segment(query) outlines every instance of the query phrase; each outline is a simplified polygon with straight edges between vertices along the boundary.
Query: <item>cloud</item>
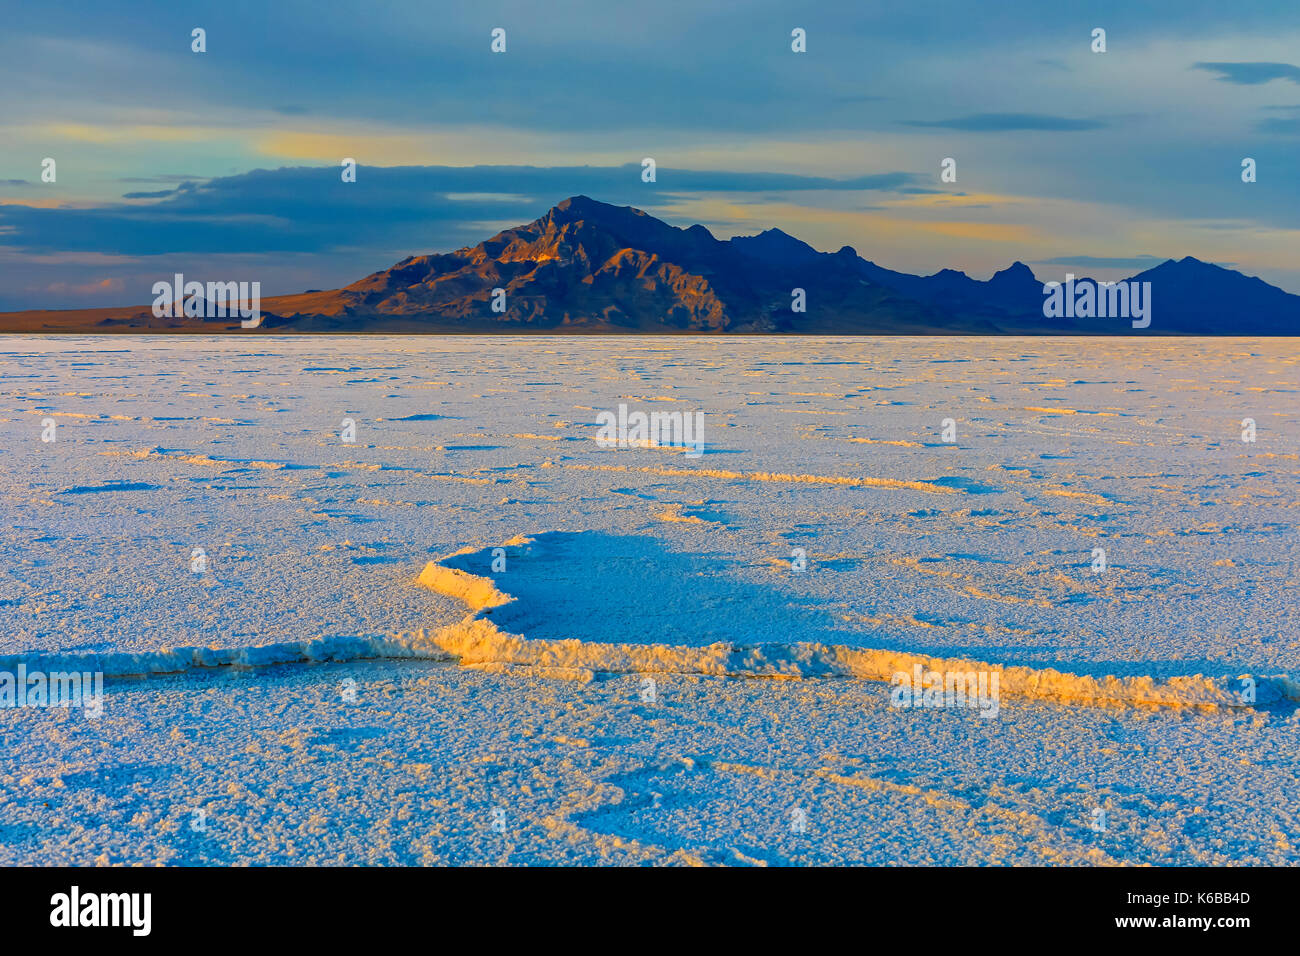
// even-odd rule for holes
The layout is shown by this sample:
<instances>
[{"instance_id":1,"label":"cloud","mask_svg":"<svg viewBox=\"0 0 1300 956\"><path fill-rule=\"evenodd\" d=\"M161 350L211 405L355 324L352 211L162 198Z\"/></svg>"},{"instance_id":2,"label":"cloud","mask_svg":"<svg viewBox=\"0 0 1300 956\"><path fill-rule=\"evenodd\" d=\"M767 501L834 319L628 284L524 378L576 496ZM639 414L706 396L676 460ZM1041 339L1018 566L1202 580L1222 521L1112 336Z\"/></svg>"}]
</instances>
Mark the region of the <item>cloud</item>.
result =
<instances>
[{"instance_id":1,"label":"cloud","mask_svg":"<svg viewBox=\"0 0 1300 956\"><path fill-rule=\"evenodd\" d=\"M199 182L187 179L171 189L152 191L140 191L124 193L122 199L159 199L171 196L194 189L199 186Z\"/></svg>"},{"instance_id":2,"label":"cloud","mask_svg":"<svg viewBox=\"0 0 1300 956\"><path fill-rule=\"evenodd\" d=\"M926 222L920 221L913 224L913 228L949 237L984 242L1018 243L1041 242L1047 237L1032 226L1014 223L945 222Z\"/></svg>"},{"instance_id":3,"label":"cloud","mask_svg":"<svg viewBox=\"0 0 1300 956\"><path fill-rule=\"evenodd\" d=\"M1127 268L1146 270L1167 261L1168 257L1162 257L1143 254L1129 257L1117 256L1112 257L1084 255L1062 256L1033 260L1034 265L1070 265L1097 268Z\"/></svg>"},{"instance_id":4,"label":"cloud","mask_svg":"<svg viewBox=\"0 0 1300 956\"><path fill-rule=\"evenodd\" d=\"M99 296L107 292L120 292L124 290L124 282L119 278L107 278L97 281L93 281L82 284L72 284L60 281L49 284L46 289L50 293L80 296Z\"/></svg>"},{"instance_id":5,"label":"cloud","mask_svg":"<svg viewBox=\"0 0 1300 956\"><path fill-rule=\"evenodd\" d=\"M1269 134L1295 136L1300 134L1300 116L1286 118L1270 117L1259 121L1254 128L1259 132Z\"/></svg>"},{"instance_id":6,"label":"cloud","mask_svg":"<svg viewBox=\"0 0 1300 956\"><path fill-rule=\"evenodd\" d=\"M976 132L1045 131L1074 131L1098 129L1107 127L1109 123L1094 119L1079 119L1042 114L1024 113L985 113L945 120L931 121L907 120L902 125L927 128L937 128Z\"/></svg>"},{"instance_id":7,"label":"cloud","mask_svg":"<svg viewBox=\"0 0 1300 956\"><path fill-rule=\"evenodd\" d=\"M1223 82L1239 85L1259 85L1280 79L1300 84L1300 67L1286 63L1274 62L1196 62L1192 68L1217 73L1215 78Z\"/></svg>"},{"instance_id":8,"label":"cloud","mask_svg":"<svg viewBox=\"0 0 1300 956\"><path fill-rule=\"evenodd\" d=\"M450 250L485 238L477 224L496 221L517 225L534 219L568 195L587 194L606 201L654 210L688 194L894 191L919 188L920 176L905 172L874 173L845 179L778 173L685 170L659 166L656 183L643 183L640 163L606 167L439 166L359 167L356 183L343 183L339 167L289 167L181 184L174 190L126 193L126 200L157 199L152 203L118 202L49 209L11 204L0 205L0 224L14 229L0 236L0 244L36 251L88 251L122 255L319 253L355 249L385 254Z\"/></svg>"},{"instance_id":9,"label":"cloud","mask_svg":"<svg viewBox=\"0 0 1300 956\"><path fill-rule=\"evenodd\" d=\"M205 178L192 174L160 174L152 176L136 177L119 177L113 181L121 183L141 184L170 183L182 184Z\"/></svg>"},{"instance_id":10,"label":"cloud","mask_svg":"<svg viewBox=\"0 0 1300 956\"><path fill-rule=\"evenodd\" d=\"M1290 105L1270 105L1262 107L1263 110L1277 113L1292 114L1286 117L1269 117L1257 122L1255 128L1257 132L1268 134L1291 136L1300 135L1300 105L1292 104Z\"/></svg>"}]
</instances>

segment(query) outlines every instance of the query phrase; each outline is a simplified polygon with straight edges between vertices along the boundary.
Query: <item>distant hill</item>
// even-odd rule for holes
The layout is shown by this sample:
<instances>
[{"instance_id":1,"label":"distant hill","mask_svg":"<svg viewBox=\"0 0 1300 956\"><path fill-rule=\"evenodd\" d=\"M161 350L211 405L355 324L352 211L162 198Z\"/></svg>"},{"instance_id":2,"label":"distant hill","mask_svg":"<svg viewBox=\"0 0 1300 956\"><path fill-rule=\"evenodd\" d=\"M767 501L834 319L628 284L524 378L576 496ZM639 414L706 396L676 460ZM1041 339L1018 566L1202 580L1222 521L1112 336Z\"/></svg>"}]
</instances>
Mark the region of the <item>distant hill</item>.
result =
<instances>
[{"instance_id":1,"label":"distant hill","mask_svg":"<svg viewBox=\"0 0 1300 956\"><path fill-rule=\"evenodd\" d=\"M639 210L578 196L562 201L541 218L455 252L411 257L344 288L262 299L263 329L281 332L647 332L877 334L1167 334L1300 335L1300 298L1252 277L1191 258L1168 261L1129 280L1151 283L1151 325L1137 331L1126 318L1045 317L1043 283L1020 261L983 282L948 268L928 277L891 271L862 258L850 247L826 254L777 229L721 241L703 227L675 228ZM148 306L111 309L0 313L0 331L135 332L249 332L234 319L155 318ZM791 311L793 289L805 290L806 312ZM505 289L504 311L493 311L494 289Z\"/></svg>"}]
</instances>

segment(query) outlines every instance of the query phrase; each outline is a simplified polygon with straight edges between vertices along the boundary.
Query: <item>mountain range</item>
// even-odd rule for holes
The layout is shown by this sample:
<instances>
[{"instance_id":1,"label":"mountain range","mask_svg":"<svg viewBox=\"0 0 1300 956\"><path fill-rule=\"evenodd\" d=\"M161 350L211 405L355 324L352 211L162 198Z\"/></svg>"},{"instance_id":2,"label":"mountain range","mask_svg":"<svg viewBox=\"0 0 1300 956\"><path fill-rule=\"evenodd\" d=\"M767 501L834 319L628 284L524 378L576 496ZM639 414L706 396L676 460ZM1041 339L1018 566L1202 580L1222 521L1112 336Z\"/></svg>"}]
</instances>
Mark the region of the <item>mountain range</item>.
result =
<instances>
[{"instance_id":1,"label":"mountain range","mask_svg":"<svg viewBox=\"0 0 1300 956\"><path fill-rule=\"evenodd\" d=\"M1127 281L1150 284L1150 326L1135 330L1128 318L1046 317L1044 284L1020 261L982 281L948 268L927 277L895 272L862 258L851 246L826 254L773 227L757 235L718 240L701 224L679 229L638 210L576 196L561 202L540 218L454 252L410 257L341 289L263 298L261 329L277 332L672 333L951 334L1107 334L1300 335L1300 297L1238 272L1189 257L1167 261ZM242 332L238 318L155 318L149 305L123 308L0 313L0 332ZM804 311L791 309L798 289L803 289ZM1093 280L1079 279L1076 292Z\"/></svg>"}]
</instances>

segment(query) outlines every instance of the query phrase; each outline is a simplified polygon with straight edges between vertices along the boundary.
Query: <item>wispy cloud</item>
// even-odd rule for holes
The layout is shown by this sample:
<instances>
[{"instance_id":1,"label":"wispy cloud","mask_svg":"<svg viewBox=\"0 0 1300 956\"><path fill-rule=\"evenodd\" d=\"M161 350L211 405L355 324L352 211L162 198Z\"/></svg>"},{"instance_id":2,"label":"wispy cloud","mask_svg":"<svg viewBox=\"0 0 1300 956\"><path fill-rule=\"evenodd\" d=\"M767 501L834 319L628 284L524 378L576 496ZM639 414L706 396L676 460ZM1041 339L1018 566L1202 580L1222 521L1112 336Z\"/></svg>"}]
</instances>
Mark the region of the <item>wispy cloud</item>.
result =
<instances>
[{"instance_id":1,"label":"wispy cloud","mask_svg":"<svg viewBox=\"0 0 1300 956\"><path fill-rule=\"evenodd\" d=\"M116 293L124 291L125 285L121 278L114 277L80 284L72 284L65 282L55 282L48 285L45 289L51 293L100 298L107 293Z\"/></svg>"},{"instance_id":2,"label":"wispy cloud","mask_svg":"<svg viewBox=\"0 0 1300 956\"><path fill-rule=\"evenodd\" d=\"M1084 267L1115 269L1131 269L1146 270L1167 261L1168 257L1162 257L1145 254L1133 256L1115 256L1067 255L1033 260L1032 264L1043 265L1068 265Z\"/></svg>"},{"instance_id":3,"label":"wispy cloud","mask_svg":"<svg viewBox=\"0 0 1300 956\"><path fill-rule=\"evenodd\" d=\"M569 195L588 194L604 200L655 209L675 196L693 194L834 192L924 193L923 177L904 171L883 172L842 179L781 173L658 168L656 184L642 183L639 163L607 167L419 166L405 167L359 167L356 183L342 183L339 167L290 167L180 184L174 189L125 193L126 202L43 209L24 204L0 205L0 223L14 227L0 242L36 251L77 250L145 256L179 253L243 253L320 252L361 247L385 253L449 249L484 238L471 224L486 222L525 223Z\"/></svg>"},{"instance_id":4,"label":"wispy cloud","mask_svg":"<svg viewBox=\"0 0 1300 956\"><path fill-rule=\"evenodd\" d=\"M1199 62L1194 64L1192 68L1217 73L1216 79L1236 85L1260 85L1276 80L1289 80L1300 85L1300 67L1288 63L1272 62Z\"/></svg>"},{"instance_id":5,"label":"wispy cloud","mask_svg":"<svg viewBox=\"0 0 1300 956\"><path fill-rule=\"evenodd\" d=\"M1043 131L1075 131L1099 129L1108 126L1107 122L1095 119L1082 119L1034 113L984 113L950 119L929 121L915 120L902 121L905 126L948 129L975 132Z\"/></svg>"},{"instance_id":6,"label":"wispy cloud","mask_svg":"<svg viewBox=\"0 0 1300 956\"><path fill-rule=\"evenodd\" d=\"M1258 132L1292 136L1300 135L1300 118L1284 119L1270 118L1259 122L1256 126Z\"/></svg>"}]
</instances>

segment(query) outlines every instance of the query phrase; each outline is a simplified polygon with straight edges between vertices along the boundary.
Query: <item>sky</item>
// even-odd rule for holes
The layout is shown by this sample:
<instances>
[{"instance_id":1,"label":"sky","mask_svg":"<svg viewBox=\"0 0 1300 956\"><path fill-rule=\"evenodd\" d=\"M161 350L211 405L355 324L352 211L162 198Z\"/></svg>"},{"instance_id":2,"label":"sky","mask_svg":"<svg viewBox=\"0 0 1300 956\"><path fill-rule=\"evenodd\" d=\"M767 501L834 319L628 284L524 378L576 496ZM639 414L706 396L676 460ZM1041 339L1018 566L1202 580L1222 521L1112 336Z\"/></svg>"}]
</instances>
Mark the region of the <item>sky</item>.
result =
<instances>
[{"instance_id":1,"label":"sky","mask_svg":"<svg viewBox=\"0 0 1300 956\"><path fill-rule=\"evenodd\" d=\"M449 251L536 218L570 194L635 206L679 226L701 223L722 239L778 227L828 252L846 245L885 267L921 274L957 267L980 279L1020 259L1046 282L1073 273L1115 280L1187 254L1300 289L1300 5L1291 0L1034 2L1023 0L906 3L691 0L438 3L405 0L237 2L5 2L0 45L0 310L148 304L153 283L178 271L201 280L260 280L263 296L345 285L410 255ZM356 183L342 182L342 159L359 163ZM491 52L493 29L505 29L506 52ZM806 53L791 50L793 29L806 30ZM206 31L206 53L192 52L193 29ZM646 156L657 162L656 182L641 181ZM1256 182L1241 181L1246 157L1256 160ZM946 158L956 160L956 182L940 178ZM45 158L55 159L55 182L41 181ZM1093 52L1096 28L1105 29L1106 52Z\"/></svg>"}]
</instances>

